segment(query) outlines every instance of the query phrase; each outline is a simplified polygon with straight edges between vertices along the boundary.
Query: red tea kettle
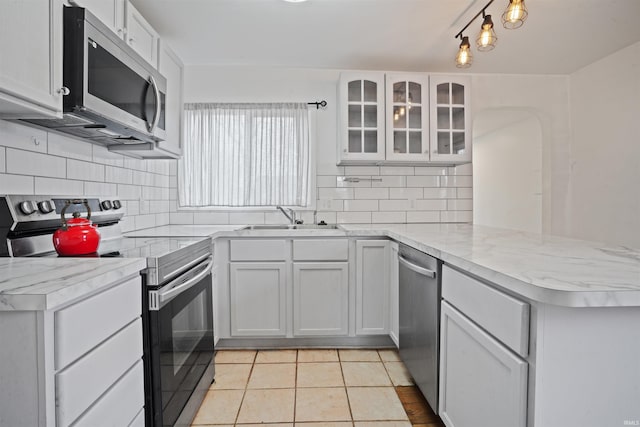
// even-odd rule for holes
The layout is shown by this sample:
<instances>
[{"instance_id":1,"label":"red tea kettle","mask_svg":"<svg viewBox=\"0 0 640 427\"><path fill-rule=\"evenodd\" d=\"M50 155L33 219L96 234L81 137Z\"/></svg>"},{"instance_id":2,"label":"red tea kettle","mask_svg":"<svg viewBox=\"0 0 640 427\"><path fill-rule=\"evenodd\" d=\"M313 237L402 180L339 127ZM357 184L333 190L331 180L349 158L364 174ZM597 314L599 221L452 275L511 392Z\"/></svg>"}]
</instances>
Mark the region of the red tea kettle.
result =
<instances>
[{"instance_id":1,"label":"red tea kettle","mask_svg":"<svg viewBox=\"0 0 640 427\"><path fill-rule=\"evenodd\" d=\"M62 227L54 232L53 237L53 241L54 247L57 253L62 256L73 256L90 254L97 251L100 241L100 234L96 226L90 221L91 211L87 199L81 200L66 200L65 205L61 211ZM68 207L73 204L84 204L87 211L87 218L81 218L79 212L74 212L73 217L67 221L65 218L65 213Z\"/></svg>"}]
</instances>

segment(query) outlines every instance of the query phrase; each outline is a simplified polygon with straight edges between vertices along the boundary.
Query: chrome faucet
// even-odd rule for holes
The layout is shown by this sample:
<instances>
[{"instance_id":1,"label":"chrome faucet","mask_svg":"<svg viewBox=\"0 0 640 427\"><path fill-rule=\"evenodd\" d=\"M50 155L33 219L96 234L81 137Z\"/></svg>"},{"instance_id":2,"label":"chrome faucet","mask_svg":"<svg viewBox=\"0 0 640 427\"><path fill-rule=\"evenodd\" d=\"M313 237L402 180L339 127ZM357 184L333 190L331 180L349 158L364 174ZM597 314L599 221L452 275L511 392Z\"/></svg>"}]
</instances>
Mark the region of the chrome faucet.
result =
<instances>
[{"instance_id":1,"label":"chrome faucet","mask_svg":"<svg viewBox=\"0 0 640 427\"><path fill-rule=\"evenodd\" d=\"M285 217L290 221L290 224L296 224L296 215L294 210L290 208L284 208L281 206L276 206L276 209L280 210Z\"/></svg>"}]
</instances>

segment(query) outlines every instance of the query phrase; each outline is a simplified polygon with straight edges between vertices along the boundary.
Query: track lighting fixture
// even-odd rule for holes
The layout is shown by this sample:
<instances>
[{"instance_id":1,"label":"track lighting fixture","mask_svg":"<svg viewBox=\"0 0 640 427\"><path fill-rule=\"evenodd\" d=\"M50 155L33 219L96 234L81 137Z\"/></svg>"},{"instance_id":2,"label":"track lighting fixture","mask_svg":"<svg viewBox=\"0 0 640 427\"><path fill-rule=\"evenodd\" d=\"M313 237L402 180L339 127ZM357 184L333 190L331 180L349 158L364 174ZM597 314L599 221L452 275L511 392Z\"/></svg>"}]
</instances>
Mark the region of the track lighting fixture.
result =
<instances>
[{"instance_id":1,"label":"track lighting fixture","mask_svg":"<svg viewBox=\"0 0 640 427\"><path fill-rule=\"evenodd\" d=\"M497 37L495 32L493 23L490 15L485 15L485 11L483 9L482 14L484 19L481 26L481 30L476 40L476 44L479 51L489 51L495 48L495 45L497 41Z\"/></svg>"},{"instance_id":2,"label":"track lighting fixture","mask_svg":"<svg viewBox=\"0 0 640 427\"><path fill-rule=\"evenodd\" d=\"M456 66L459 68L467 68L471 66L473 59L468 38L462 34L480 15L484 18L481 26L481 30L476 40L476 46L479 51L488 51L494 49L498 38L495 32L493 22L490 15L485 13L487 9L495 0L490 0L455 36L455 38L460 38L461 42L456 57ZM512 29L519 28L527 17L528 13L523 0L509 0L509 5L502 15L502 21L505 28Z\"/></svg>"},{"instance_id":3,"label":"track lighting fixture","mask_svg":"<svg viewBox=\"0 0 640 427\"><path fill-rule=\"evenodd\" d=\"M502 21L504 28L509 29L516 29L522 26L528 15L524 0L510 0L508 7L506 9L502 15Z\"/></svg>"},{"instance_id":4,"label":"track lighting fixture","mask_svg":"<svg viewBox=\"0 0 640 427\"><path fill-rule=\"evenodd\" d=\"M461 41L459 50L456 56L456 67L461 68L468 68L472 65L473 57L470 48L468 37L460 35Z\"/></svg>"}]
</instances>

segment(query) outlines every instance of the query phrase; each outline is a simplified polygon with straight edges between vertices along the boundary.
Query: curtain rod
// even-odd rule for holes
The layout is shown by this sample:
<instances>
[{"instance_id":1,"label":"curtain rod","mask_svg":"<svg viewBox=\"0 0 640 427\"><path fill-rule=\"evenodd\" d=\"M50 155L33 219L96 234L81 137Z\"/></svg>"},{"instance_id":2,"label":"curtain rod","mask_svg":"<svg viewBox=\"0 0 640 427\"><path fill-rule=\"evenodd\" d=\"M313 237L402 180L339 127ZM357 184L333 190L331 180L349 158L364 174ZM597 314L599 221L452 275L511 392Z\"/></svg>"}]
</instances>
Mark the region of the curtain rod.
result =
<instances>
[{"instance_id":1,"label":"curtain rod","mask_svg":"<svg viewBox=\"0 0 640 427\"><path fill-rule=\"evenodd\" d=\"M315 105L316 107L316 109L320 109L321 107L323 108L327 106L327 101L323 100L322 101L312 102L306 103L309 105Z\"/></svg>"}]
</instances>

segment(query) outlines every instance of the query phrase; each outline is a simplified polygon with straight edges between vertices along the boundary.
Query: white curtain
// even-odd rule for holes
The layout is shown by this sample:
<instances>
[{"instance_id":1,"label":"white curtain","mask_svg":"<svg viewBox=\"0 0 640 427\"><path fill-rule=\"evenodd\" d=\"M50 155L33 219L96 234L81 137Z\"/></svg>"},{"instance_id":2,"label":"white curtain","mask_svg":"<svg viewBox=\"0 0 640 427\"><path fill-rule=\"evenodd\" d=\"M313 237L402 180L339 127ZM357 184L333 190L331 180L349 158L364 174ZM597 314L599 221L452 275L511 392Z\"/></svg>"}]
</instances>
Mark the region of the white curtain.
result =
<instances>
[{"instance_id":1,"label":"white curtain","mask_svg":"<svg viewBox=\"0 0 640 427\"><path fill-rule=\"evenodd\" d=\"M310 144L308 107L306 103L236 104L198 104L185 104L185 126L183 156L179 163L179 206L189 207L224 206L233 207L274 206L278 205L308 207L310 192Z\"/></svg>"}]
</instances>

